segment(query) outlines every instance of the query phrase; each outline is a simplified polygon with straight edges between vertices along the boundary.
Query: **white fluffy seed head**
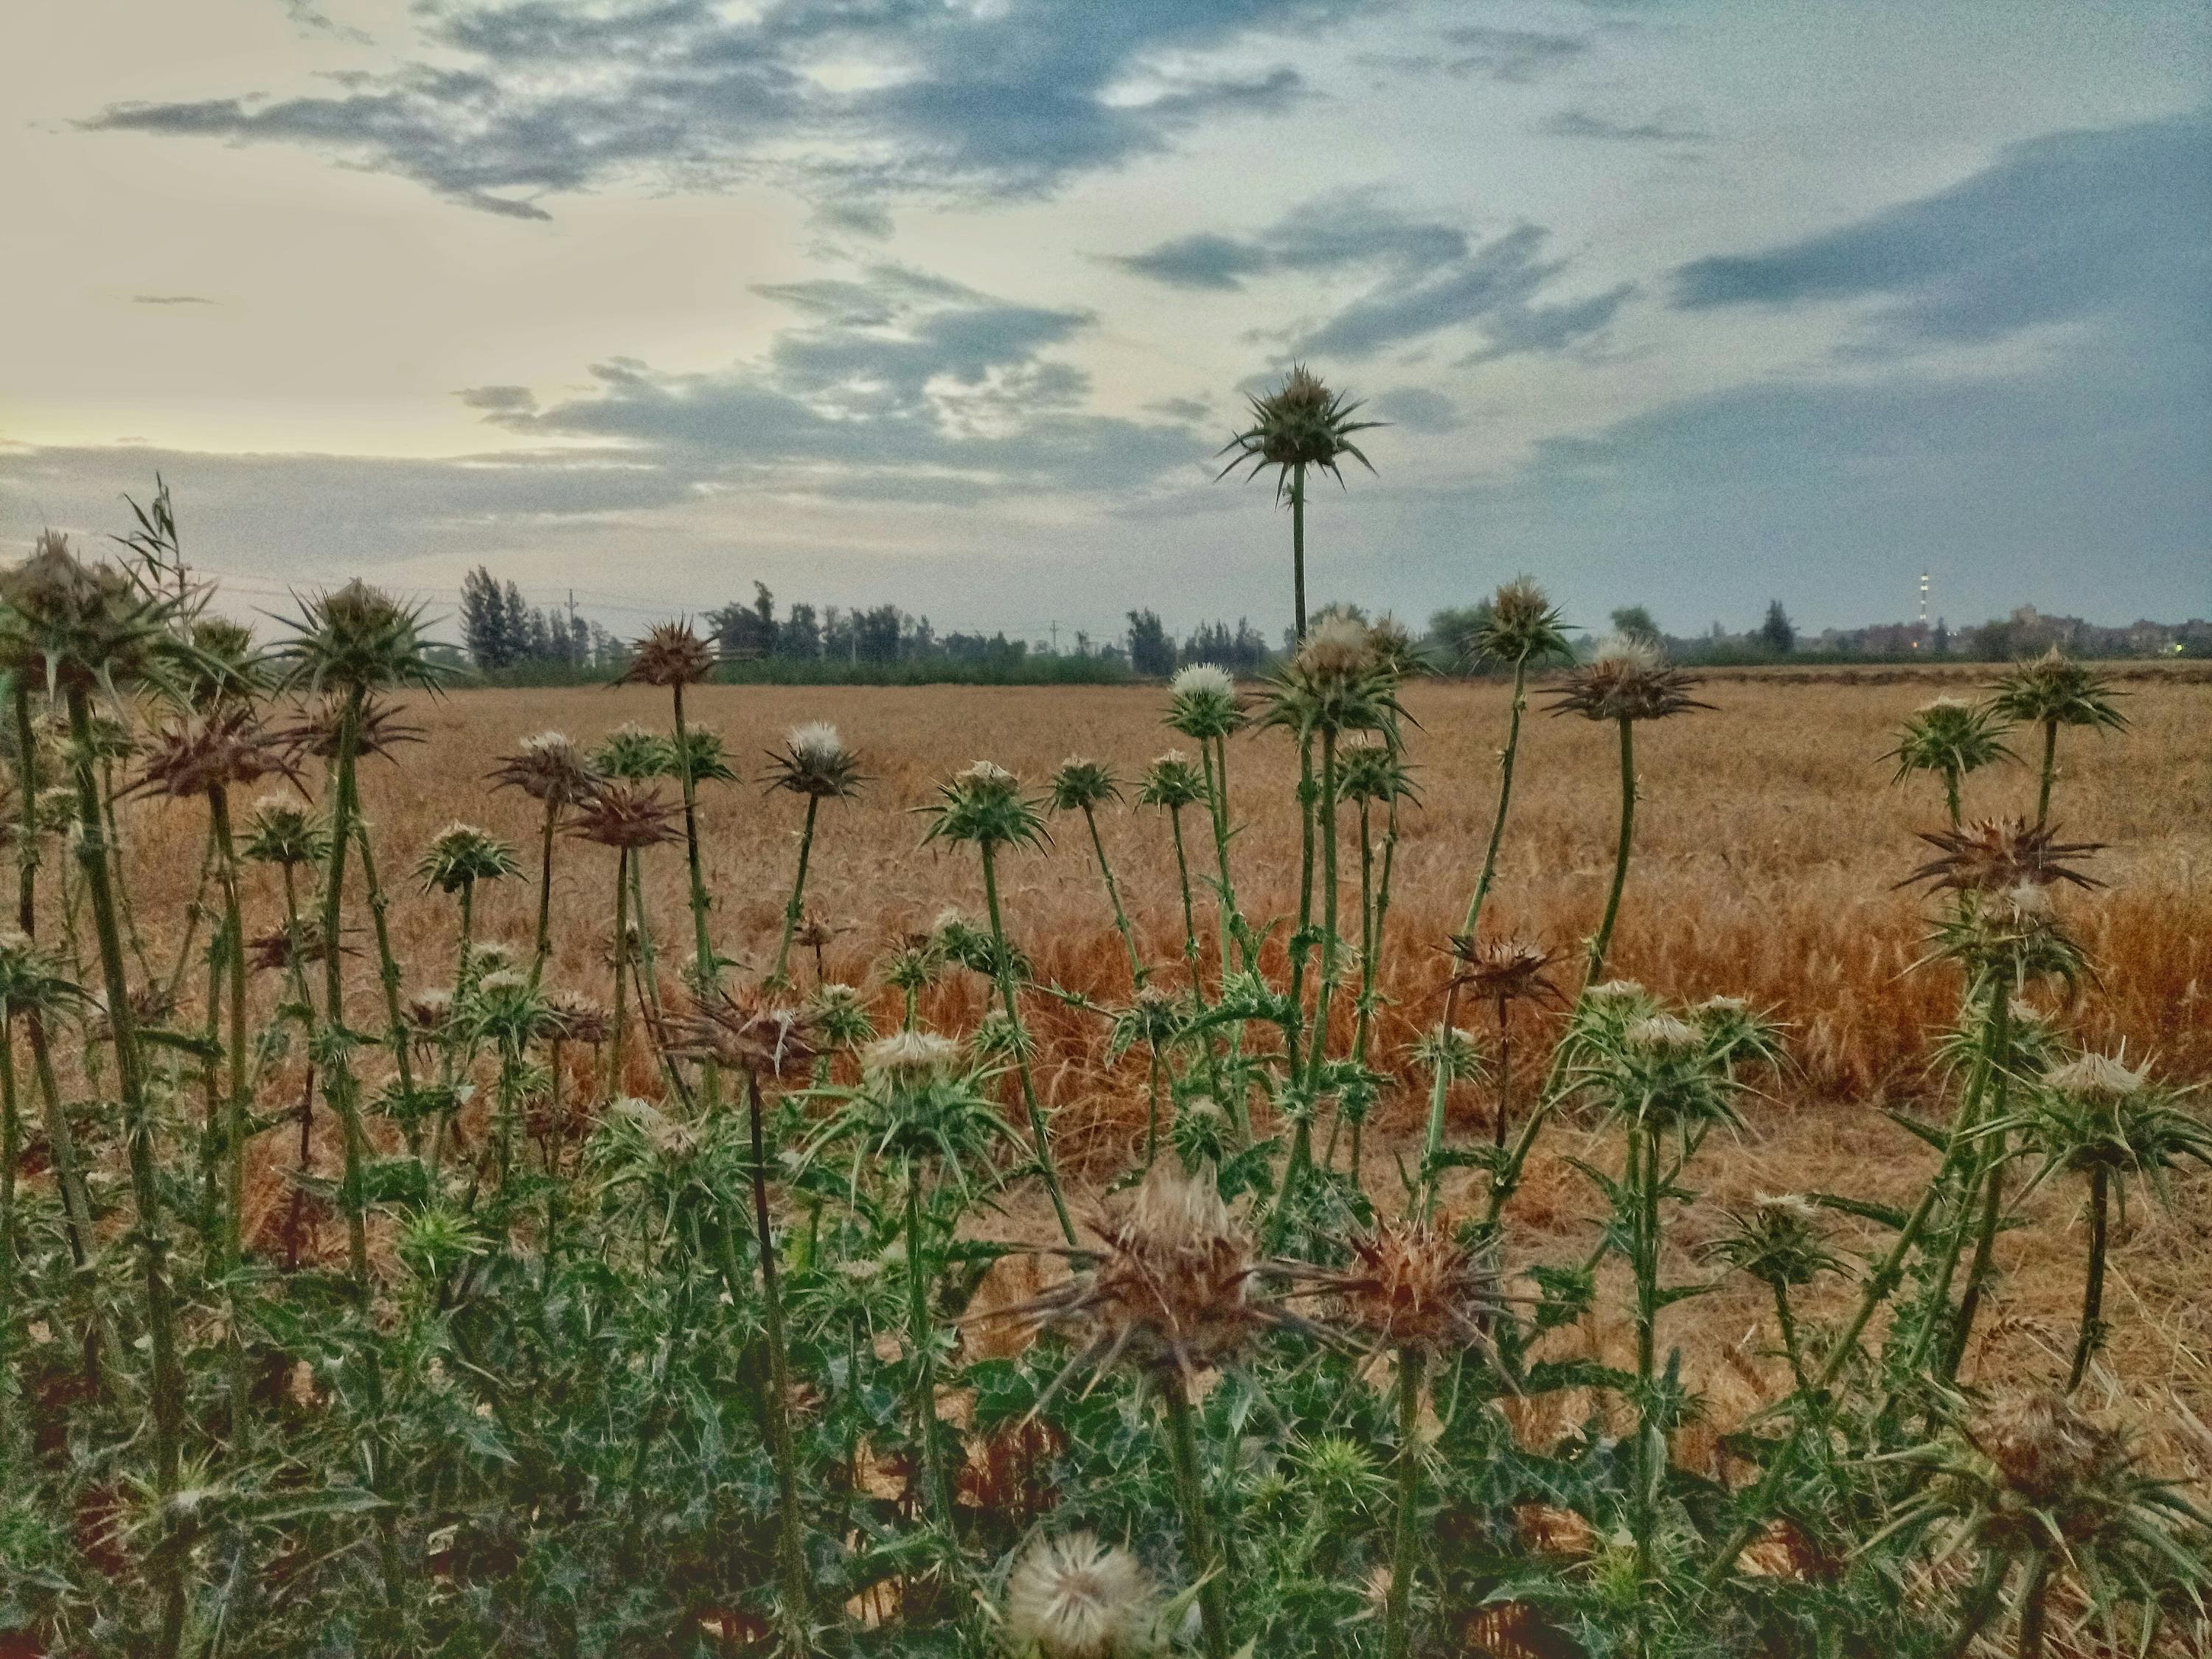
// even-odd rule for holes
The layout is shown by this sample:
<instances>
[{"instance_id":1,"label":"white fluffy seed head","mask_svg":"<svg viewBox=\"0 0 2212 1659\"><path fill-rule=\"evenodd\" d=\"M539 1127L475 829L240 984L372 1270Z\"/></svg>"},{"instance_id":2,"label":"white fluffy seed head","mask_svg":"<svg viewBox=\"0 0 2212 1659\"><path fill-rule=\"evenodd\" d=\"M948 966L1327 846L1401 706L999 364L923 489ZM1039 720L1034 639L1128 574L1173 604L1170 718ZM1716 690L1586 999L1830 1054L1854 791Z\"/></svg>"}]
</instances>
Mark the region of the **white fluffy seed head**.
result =
<instances>
[{"instance_id":1,"label":"white fluffy seed head","mask_svg":"<svg viewBox=\"0 0 2212 1659\"><path fill-rule=\"evenodd\" d=\"M960 1042L939 1034L902 1030L872 1042L862 1050L860 1060L865 1073L903 1081L945 1077L957 1068L963 1054Z\"/></svg>"},{"instance_id":2,"label":"white fluffy seed head","mask_svg":"<svg viewBox=\"0 0 2212 1659\"><path fill-rule=\"evenodd\" d=\"M1170 692L1177 697L1199 696L1234 696L1236 690L1234 678L1228 671L1216 665L1201 663L1188 665L1178 671L1170 680Z\"/></svg>"},{"instance_id":3,"label":"white fluffy seed head","mask_svg":"<svg viewBox=\"0 0 2212 1659\"><path fill-rule=\"evenodd\" d=\"M2045 1084L2056 1091L2094 1098L2117 1099L2134 1096L2144 1088L2148 1067L2130 1067L2116 1057L2092 1051L2052 1069L2045 1075Z\"/></svg>"},{"instance_id":4,"label":"white fluffy seed head","mask_svg":"<svg viewBox=\"0 0 2212 1659\"><path fill-rule=\"evenodd\" d=\"M1662 665L1663 658L1658 648L1647 639L1616 631L1601 642L1592 659L1593 665L1619 665L1644 672L1655 672Z\"/></svg>"},{"instance_id":5,"label":"white fluffy seed head","mask_svg":"<svg viewBox=\"0 0 2212 1659\"><path fill-rule=\"evenodd\" d=\"M793 726L787 733L786 741L789 749L801 760L817 765L831 763L842 759L846 752L840 733L834 725L821 721L810 721Z\"/></svg>"},{"instance_id":6,"label":"white fluffy seed head","mask_svg":"<svg viewBox=\"0 0 2212 1659\"><path fill-rule=\"evenodd\" d=\"M1659 1054L1682 1053L1698 1047L1705 1039L1695 1028L1672 1015L1659 1015L1636 1021L1628 1026L1623 1036L1628 1045Z\"/></svg>"},{"instance_id":7,"label":"white fluffy seed head","mask_svg":"<svg viewBox=\"0 0 2212 1659\"><path fill-rule=\"evenodd\" d=\"M1032 1647L1046 1659L1111 1659L1149 1650L1157 1618L1151 1587L1141 1566L1127 1550L1104 1545L1087 1532L1061 1537L1040 1539L1018 1561L1007 1583L1006 1628L1018 1652Z\"/></svg>"}]
</instances>

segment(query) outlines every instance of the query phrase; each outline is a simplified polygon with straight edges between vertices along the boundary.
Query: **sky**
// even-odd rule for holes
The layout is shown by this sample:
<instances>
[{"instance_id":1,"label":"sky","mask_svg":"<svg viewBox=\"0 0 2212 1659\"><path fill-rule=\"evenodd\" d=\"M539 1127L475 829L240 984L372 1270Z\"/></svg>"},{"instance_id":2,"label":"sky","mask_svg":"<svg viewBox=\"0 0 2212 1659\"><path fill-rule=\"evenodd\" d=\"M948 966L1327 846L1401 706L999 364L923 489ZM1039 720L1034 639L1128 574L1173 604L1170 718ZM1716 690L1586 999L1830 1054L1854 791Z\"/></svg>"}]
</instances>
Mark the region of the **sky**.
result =
<instances>
[{"instance_id":1,"label":"sky","mask_svg":"<svg viewBox=\"0 0 2212 1659\"><path fill-rule=\"evenodd\" d=\"M1365 469L1312 493L1310 592L1416 620L1528 572L1581 623L1640 603L1674 633L1751 627L1777 598L1804 630L1910 616L1922 571L1954 627L2028 604L2105 623L2212 614L2212 18L2199 0L74 0L0 8L0 59L18 66L0 128L0 555L52 525L97 541L165 477L192 558L239 610L360 574L446 608L474 565L624 632L770 588L780 603L896 604L951 629L1109 639L1141 605L1177 628L1244 616L1273 635L1289 621L1288 523L1267 483L1215 478L1247 399L1300 361L1364 403Z\"/></svg>"}]
</instances>

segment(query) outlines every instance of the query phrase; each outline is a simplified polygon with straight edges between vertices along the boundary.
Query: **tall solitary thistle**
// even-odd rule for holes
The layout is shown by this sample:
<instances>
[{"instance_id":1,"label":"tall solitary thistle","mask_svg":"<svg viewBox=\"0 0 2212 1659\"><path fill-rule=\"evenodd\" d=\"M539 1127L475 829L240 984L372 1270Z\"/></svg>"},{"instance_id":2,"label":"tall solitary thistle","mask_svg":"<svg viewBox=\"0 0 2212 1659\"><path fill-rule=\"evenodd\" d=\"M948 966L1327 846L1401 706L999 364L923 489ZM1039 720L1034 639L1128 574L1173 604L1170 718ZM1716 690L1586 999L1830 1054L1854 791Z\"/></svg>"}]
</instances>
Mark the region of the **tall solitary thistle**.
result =
<instances>
[{"instance_id":1,"label":"tall solitary thistle","mask_svg":"<svg viewBox=\"0 0 2212 1659\"><path fill-rule=\"evenodd\" d=\"M1342 485L1341 459L1348 455L1372 472L1376 470L1351 436L1385 423L1351 418L1363 404L1330 389L1302 365L1295 365L1276 390L1249 398L1250 422L1217 453L1231 457L1218 477L1249 465L1250 477L1271 467L1278 472L1277 499L1287 499L1292 514L1295 624L1297 638L1303 641L1307 630L1304 565L1304 519L1308 468L1327 471Z\"/></svg>"}]
</instances>

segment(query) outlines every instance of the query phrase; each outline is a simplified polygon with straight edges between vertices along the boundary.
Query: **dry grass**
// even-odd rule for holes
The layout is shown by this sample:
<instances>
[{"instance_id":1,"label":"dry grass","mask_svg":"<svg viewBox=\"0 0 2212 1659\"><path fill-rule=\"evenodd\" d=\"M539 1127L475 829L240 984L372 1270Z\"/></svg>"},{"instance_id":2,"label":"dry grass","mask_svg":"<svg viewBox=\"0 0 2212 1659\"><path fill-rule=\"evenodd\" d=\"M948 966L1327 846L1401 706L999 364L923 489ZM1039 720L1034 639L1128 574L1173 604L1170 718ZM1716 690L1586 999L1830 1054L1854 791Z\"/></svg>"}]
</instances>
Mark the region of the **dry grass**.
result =
<instances>
[{"instance_id":1,"label":"dry grass","mask_svg":"<svg viewBox=\"0 0 2212 1659\"><path fill-rule=\"evenodd\" d=\"M1895 723L1930 694L1925 676L1825 684L1821 676L1745 675L1709 685L1717 712L1664 722L1639 735L1643 805L1613 969L1674 997L1741 994L1789 1020L1798 1066L1741 1143L1710 1152L1697 1170L1718 1203L1763 1190L1830 1188L1891 1198L1916 1187L1927 1160L1877 1109L1926 1096L1928 1040L1954 1013L1958 986L1945 970L1907 971L1918 957L1924 907L1892 884L1917 860L1912 831L1936 823L1941 792L1929 781L1893 787L1878 757ZM919 848L913 807L951 770L987 757L1036 781L1070 753L1107 759L1126 777L1174 740L1158 724L1162 696L1145 690L710 688L693 694L693 719L718 731L743 765L801 719L836 721L874 776L861 801L824 808L809 898L842 933L828 951L830 976L860 981L888 934L981 897L973 859ZM2069 836L2112 843L2094 867L2112 886L2069 908L2101 976L2063 1017L2087 1041L2154 1052L2178 1076L2212 1074L2212 685L2151 676L2128 684L2130 733L2065 739L2056 817ZM527 947L534 921L535 802L479 781L519 737L552 726L588 742L627 719L665 726L665 696L645 690L477 691L414 706L429 741L365 770L368 810L395 889L425 840L457 817L514 839L532 874L480 899L478 934ZM1407 696L1421 805L1406 814L1391 921L1383 1054L1436 1018L1445 964L1437 948L1459 922L1492 810L1505 694L1496 685L1418 685ZM2158 1423L2165 1462L2202 1480L2212 1466L2211 1182L2191 1178L2175 1217L2131 1206L2107 1306L2119 1327L2098 1384ZM1595 924L1608 868L1616 803L1611 728L1531 713L1492 923L1567 948ZM1007 923L1046 977L1110 1001L1127 994L1127 968L1078 823L1049 854L1008 860ZM772 954L794 849L799 804L750 787L708 787L703 814L720 948L757 966ZM2062 1374L2081 1265L2071 1193L2038 1200L2045 1224L2007 1235L1997 1316L1974 1364L1981 1375ZM1096 1176L1119 1168L1142 1126L1142 1069L1104 1070L1100 1021L1042 1005L1040 1088L1055 1109L1064 1159ZM1231 744L1239 894L1254 917L1285 915L1296 902L1297 829L1289 742L1268 734ZM1722 1425L1781 1389L1778 1364L1761 1348L1759 1299L1731 1289L1668 1316ZM606 995L612 854L574 842L559 853L553 982ZM1182 924L1162 815L1113 811L1101 825L1150 957L1177 961ZM197 808L150 806L126 827L134 881L149 934L173 931L189 896L202 834ZM1511 1217L1528 1255L1571 1255L1587 1249L1592 1197L1558 1155L1579 1150L1571 1127L1535 1167ZM451 982L451 907L409 888L393 907L394 939L413 987ZM647 889L665 969L689 938L680 848L648 854ZM1969 780L1969 814L2033 808L2029 771L2013 767ZM932 1016L957 1025L981 1014L984 988L971 980L935 992ZM1386 1102L1376 1120L1385 1144L1419 1116L1418 1087ZM1462 1089L1455 1127L1469 1135L1486 1122L1486 1093ZM278 899L258 872L249 929L272 925ZM370 1015L372 963L353 972L360 1016ZM272 1192L289 1135L263 1141ZM1579 1338L1617 1356L1626 1334L1601 1328ZM629 1082L647 1087L652 1066L641 1057Z\"/></svg>"}]
</instances>

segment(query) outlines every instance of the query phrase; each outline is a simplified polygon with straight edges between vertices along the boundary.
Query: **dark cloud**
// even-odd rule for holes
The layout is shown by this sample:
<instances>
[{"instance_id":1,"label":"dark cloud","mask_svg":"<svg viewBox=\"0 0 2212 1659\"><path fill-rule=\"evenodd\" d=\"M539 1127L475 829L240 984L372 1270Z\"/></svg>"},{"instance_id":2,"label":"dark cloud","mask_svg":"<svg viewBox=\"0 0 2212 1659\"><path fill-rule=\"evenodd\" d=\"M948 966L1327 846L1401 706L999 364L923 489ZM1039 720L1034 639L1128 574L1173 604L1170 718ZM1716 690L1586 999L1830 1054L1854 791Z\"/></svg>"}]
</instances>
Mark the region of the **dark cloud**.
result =
<instances>
[{"instance_id":1,"label":"dark cloud","mask_svg":"<svg viewBox=\"0 0 2212 1659\"><path fill-rule=\"evenodd\" d=\"M1604 327L1634 289L1627 285L1567 303L1538 302L1538 293L1565 271L1568 262L1540 258L1547 232L1527 224L1481 245L1452 224L1408 216L1375 200L1371 192L1352 192L1310 202L1250 238L1205 233L1178 238L1114 261L1125 269L1175 287L1220 290L1240 289L1249 278L1282 272L1311 275L1372 271L1381 275L1366 293L1329 319L1296 335L1290 343L1295 352L1363 356L1456 325L1479 325L1485 338L1473 362L1524 352L1562 350Z\"/></svg>"},{"instance_id":2,"label":"dark cloud","mask_svg":"<svg viewBox=\"0 0 2212 1659\"><path fill-rule=\"evenodd\" d=\"M1444 38L1455 51L1443 58L1443 67L1450 74L1479 76L1505 83L1526 83L1567 68L1587 54L1592 44L1589 36L1548 31L1471 25L1447 29Z\"/></svg>"},{"instance_id":3,"label":"dark cloud","mask_svg":"<svg viewBox=\"0 0 2212 1659\"><path fill-rule=\"evenodd\" d=\"M461 397L495 424L542 438L598 440L695 478L787 486L841 497L972 502L1009 489L1086 492L1142 489L1166 471L1201 458L1187 416L1150 424L1084 412L1089 380L1078 368L1045 356L1091 325L1087 313L1006 303L929 274L885 263L855 276L763 287L759 291L794 308L805 320L776 337L762 360L708 373L670 374L629 358L593 364L591 392L544 405L521 387L476 387Z\"/></svg>"},{"instance_id":4,"label":"dark cloud","mask_svg":"<svg viewBox=\"0 0 2212 1659\"><path fill-rule=\"evenodd\" d=\"M1016 0L983 8L891 0L857 7L826 0L774 0L739 15L709 0L638 0L603 11L539 0L481 7L429 0L420 9L436 63L418 60L387 74L348 76L333 93L114 105L85 123L94 129L292 144L323 151L350 165L404 176L467 206L528 219L548 216L537 198L585 191L635 175L700 189L767 171L794 175L833 198L855 229L871 228L868 196L912 191L987 195L1048 191L1070 177L1159 150L1197 123L1225 114L1279 111L1303 93L1291 69L1231 74L1198 67L1201 54L1249 40L1294 41L1352 8L1352 0ZM858 60L890 70L871 84L844 90L817 70Z\"/></svg>"},{"instance_id":5,"label":"dark cloud","mask_svg":"<svg viewBox=\"0 0 2212 1659\"><path fill-rule=\"evenodd\" d=\"M1441 433L1455 430L1463 422L1456 405L1445 395L1426 387L1406 386L1386 392L1373 400L1372 412L1379 417L1420 433Z\"/></svg>"},{"instance_id":6,"label":"dark cloud","mask_svg":"<svg viewBox=\"0 0 2212 1659\"><path fill-rule=\"evenodd\" d=\"M1675 304L1690 309L1858 300L1885 301L1876 313L1879 335L1894 343L1989 341L2028 327L2099 315L2205 317L2212 299L2212 120L2200 115L2102 131L2050 135L2007 148L1995 164L1949 189L1824 234L1756 254L1699 258L1675 272Z\"/></svg>"},{"instance_id":7,"label":"dark cloud","mask_svg":"<svg viewBox=\"0 0 2212 1659\"><path fill-rule=\"evenodd\" d=\"M219 302L204 296L186 294L168 295L139 294L132 296L132 304L155 307L191 307L214 306Z\"/></svg>"},{"instance_id":8,"label":"dark cloud","mask_svg":"<svg viewBox=\"0 0 2212 1659\"><path fill-rule=\"evenodd\" d=\"M1680 143L1703 142L1711 135L1699 129L1674 125L1657 120L1625 123L1580 109L1562 111L1544 122L1542 131L1550 136L1631 143Z\"/></svg>"}]
</instances>

